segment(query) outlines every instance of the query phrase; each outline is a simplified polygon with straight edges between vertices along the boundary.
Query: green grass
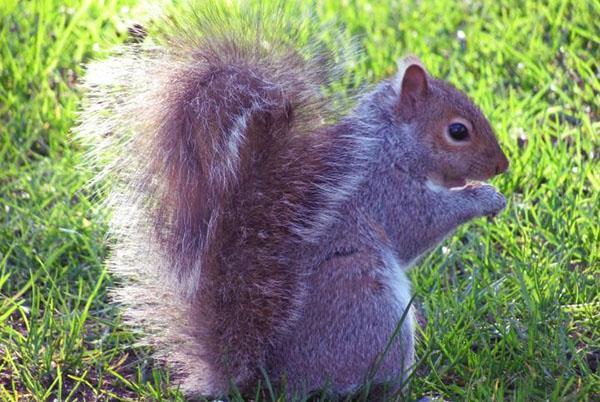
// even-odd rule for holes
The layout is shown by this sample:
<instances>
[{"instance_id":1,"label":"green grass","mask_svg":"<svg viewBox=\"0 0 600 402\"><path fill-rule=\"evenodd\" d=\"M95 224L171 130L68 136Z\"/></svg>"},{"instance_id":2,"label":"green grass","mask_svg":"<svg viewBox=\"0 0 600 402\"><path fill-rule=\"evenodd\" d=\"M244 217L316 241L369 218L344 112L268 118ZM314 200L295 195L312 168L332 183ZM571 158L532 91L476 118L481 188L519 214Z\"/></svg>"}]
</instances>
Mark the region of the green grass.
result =
<instances>
[{"instance_id":1,"label":"green grass","mask_svg":"<svg viewBox=\"0 0 600 402\"><path fill-rule=\"evenodd\" d=\"M410 389L410 397L439 396L449 400L600 400L600 223L600 1L581 1L455 2L439 0L382 3L349 1L325 1L309 6L321 22L337 20L343 27L343 37L357 35L362 57L357 57L344 84L349 88L393 74L397 57L407 53L417 54L433 74L445 78L470 94L490 118L511 161L510 172L494 181L510 200L506 211L491 224L481 219L462 228L411 272L418 303L427 322L421 332L417 353L422 363ZM169 388L169 374L151 362L147 350L134 347L135 335L121 323L118 310L108 302L107 291L113 283L101 264L107 252L107 216L86 184L94 173L83 165L84 150L70 139L81 95L76 87L84 63L127 38L127 27L134 19L147 21L154 9L128 0L86 1L0 0L0 400L183 399L179 391Z\"/></svg>"}]
</instances>

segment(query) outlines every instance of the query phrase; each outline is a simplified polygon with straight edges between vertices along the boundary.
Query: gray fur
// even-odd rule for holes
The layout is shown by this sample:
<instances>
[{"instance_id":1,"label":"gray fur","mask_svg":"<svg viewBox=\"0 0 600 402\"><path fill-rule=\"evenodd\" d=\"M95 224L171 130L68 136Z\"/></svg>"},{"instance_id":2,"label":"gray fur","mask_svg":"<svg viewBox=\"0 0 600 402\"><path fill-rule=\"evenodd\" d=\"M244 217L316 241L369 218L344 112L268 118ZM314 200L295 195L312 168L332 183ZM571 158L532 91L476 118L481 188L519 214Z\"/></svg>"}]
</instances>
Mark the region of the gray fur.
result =
<instances>
[{"instance_id":1,"label":"gray fur","mask_svg":"<svg viewBox=\"0 0 600 402\"><path fill-rule=\"evenodd\" d=\"M464 95L448 85L428 76L416 58L405 59L396 78L384 81L360 99L352 112L340 120L330 106L333 101L321 92L328 70L308 54L293 47L294 36L284 40L287 25L273 26L254 14L247 24L231 25L228 14L206 16L188 30L176 31L158 45L125 48L115 57L90 67L86 82L88 102L81 116L80 135L91 140L97 161L108 168L100 177L117 178L108 207L114 210L111 232L116 244L107 265L122 282L113 297L124 306L126 320L144 334L141 342L154 347L157 357L173 367L186 394L224 395L232 381L243 393L252 393L265 368L276 384L286 377L289 395L306 393L327 385L339 395L354 391L368 378L400 390L414 363L414 318L410 309L386 355L382 355L411 298L406 271L425 253L460 225L476 217L497 214L504 206L504 198L488 184L451 189L445 184L490 177L506 168L507 162L484 116ZM458 115L474 125L474 141L467 146L445 143L439 128Z\"/></svg>"}]
</instances>

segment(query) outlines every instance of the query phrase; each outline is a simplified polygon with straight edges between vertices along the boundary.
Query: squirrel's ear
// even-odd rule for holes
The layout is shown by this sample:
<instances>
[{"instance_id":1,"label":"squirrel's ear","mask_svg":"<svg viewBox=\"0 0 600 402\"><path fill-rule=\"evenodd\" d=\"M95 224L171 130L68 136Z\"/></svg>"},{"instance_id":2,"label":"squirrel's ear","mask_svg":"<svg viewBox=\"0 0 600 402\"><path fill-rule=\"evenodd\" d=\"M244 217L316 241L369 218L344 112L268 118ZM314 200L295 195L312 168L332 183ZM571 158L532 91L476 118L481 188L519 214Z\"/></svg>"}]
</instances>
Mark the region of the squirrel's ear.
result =
<instances>
[{"instance_id":1,"label":"squirrel's ear","mask_svg":"<svg viewBox=\"0 0 600 402\"><path fill-rule=\"evenodd\" d=\"M412 113L412 109L419 100L426 96L428 89L428 79L426 70L418 58L414 56L408 56L398 61L398 72L394 82L394 89L398 97L398 101L399 111Z\"/></svg>"}]
</instances>

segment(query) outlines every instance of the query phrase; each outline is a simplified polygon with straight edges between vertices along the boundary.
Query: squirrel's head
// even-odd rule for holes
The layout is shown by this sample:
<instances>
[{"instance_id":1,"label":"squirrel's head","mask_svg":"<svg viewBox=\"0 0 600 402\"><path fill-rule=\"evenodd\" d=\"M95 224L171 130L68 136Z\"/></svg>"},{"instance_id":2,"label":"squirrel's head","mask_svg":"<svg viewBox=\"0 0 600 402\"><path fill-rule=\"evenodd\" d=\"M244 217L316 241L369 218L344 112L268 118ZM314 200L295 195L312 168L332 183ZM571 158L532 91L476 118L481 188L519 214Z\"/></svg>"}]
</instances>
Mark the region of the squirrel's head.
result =
<instances>
[{"instance_id":1,"label":"squirrel's head","mask_svg":"<svg viewBox=\"0 0 600 402\"><path fill-rule=\"evenodd\" d=\"M417 143L422 150L421 155L428 160L424 162L426 176L435 183L449 188L463 186L467 180L485 180L505 171L509 163L498 142L488 121L479 109L468 97L447 83L429 76L420 61L411 55L399 61L399 71L392 85L396 94L394 115L401 124L407 124L411 127L410 134L414 136L413 143Z\"/></svg>"}]
</instances>

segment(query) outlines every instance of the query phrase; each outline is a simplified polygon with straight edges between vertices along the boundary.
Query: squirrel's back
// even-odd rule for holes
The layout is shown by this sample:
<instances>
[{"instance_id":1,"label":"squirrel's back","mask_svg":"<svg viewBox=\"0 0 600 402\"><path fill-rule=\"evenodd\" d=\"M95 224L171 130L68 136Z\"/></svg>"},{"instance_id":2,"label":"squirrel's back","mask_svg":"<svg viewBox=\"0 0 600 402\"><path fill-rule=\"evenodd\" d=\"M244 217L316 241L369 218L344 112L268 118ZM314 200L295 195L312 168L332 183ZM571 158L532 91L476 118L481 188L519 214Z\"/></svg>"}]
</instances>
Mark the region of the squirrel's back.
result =
<instances>
[{"instance_id":1,"label":"squirrel's back","mask_svg":"<svg viewBox=\"0 0 600 402\"><path fill-rule=\"evenodd\" d=\"M104 173L115 181L110 204L115 211L111 226L116 241L108 266L123 281L114 292L117 300L124 304L126 320L142 330L145 343L156 347L157 355L181 371L182 387L186 392L218 395L227 391L230 379L243 390L255 385L262 367L268 366L268 355L294 323L303 297L306 258L295 258L304 254L329 226L338 206L360 181L359 167L368 158L368 140L354 136L341 124L328 128L333 102L321 93L329 74L321 59L293 47L295 37L276 10L252 10L242 7L233 11L197 11L187 28L174 28L155 44L131 45L122 49L118 55L90 66L85 83L88 92L87 105L81 116L80 133L92 140L97 158L108 167Z\"/></svg>"}]
</instances>

